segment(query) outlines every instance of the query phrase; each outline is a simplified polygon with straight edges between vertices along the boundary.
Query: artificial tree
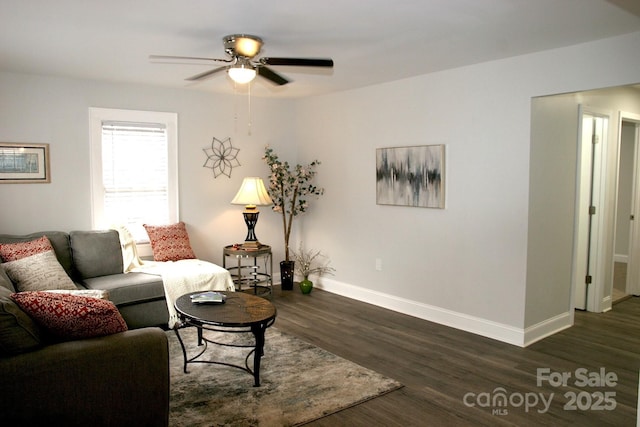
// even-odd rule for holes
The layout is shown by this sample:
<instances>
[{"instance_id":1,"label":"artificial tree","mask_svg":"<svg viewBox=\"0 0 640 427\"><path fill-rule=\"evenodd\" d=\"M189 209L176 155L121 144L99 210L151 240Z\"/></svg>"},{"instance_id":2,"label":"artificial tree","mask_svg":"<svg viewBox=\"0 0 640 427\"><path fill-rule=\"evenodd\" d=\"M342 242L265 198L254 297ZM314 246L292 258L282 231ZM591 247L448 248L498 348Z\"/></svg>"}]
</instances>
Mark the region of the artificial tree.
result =
<instances>
[{"instance_id":1,"label":"artificial tree","mask_svg":"<svg viewBox=\"0 0 640 427\"><path fill-rule=\"evenodd\" d=\"M283 226L285 251L285 259L281 264L281 280L283 289L292 289L294 262L290 258L289 242L294 218L308 209L307 197L312 196L319 196L324 193L324 189L315 186L312 182L316 174L316 168L320 163L317 159L305 166L298 164L292 169L287 161L282 162L272 148L266 145L263 159L270 169L269 183L267 190L273 202L272 210L281 213ZM283 272L283 268L289 268L287 272Z\"/></svg>"}]
</instances>

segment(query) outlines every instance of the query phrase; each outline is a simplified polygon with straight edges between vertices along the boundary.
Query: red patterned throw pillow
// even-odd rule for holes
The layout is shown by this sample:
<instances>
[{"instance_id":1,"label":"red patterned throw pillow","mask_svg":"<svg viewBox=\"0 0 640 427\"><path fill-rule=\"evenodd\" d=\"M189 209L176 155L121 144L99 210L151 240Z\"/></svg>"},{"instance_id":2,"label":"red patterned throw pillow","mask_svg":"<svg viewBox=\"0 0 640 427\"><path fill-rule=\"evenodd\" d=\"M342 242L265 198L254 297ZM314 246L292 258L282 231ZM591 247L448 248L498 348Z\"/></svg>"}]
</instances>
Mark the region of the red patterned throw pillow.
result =
<instances>
[{"instance_id":1,"label":"red patterned throw pillow","mask_svg":"<svg viewBox=\"0 0 640 427\"><path fill-rule=\"evenodd\" d=\"M3 262L7 262L14 261L47 251L53 251L53 248L49 240L46 236L43 236L38 239L26 242L8 243L0 243L0 257Z\"/></svg>"},{"instance_id":2,"label":"red patterned throw pillow","mask_svg":"<svg viewBox=\"0 0 640 427\"><path fill-rule=\"evenodd\" d=\"M180 222L175 224L160 226L143 225L150 239L153 255L155 261L175 261L183 259L195 259L196 257L191 247L188 234L184 222Z\"/></svg>"},{"instance_id":3,"label":"red patterned throw pillow","mask_svg":"<svg viewBox=\"0 0 640 427\"><path fill-rule=\"evenodd\" d=\"M52 293L44 291L36 291L32 292L11 293L11 298L42 328L57 338L65 340L83 339L113 334L128 330L126 323L113 302L96 298L64 294Z\"/></svg>"}]
</instances>

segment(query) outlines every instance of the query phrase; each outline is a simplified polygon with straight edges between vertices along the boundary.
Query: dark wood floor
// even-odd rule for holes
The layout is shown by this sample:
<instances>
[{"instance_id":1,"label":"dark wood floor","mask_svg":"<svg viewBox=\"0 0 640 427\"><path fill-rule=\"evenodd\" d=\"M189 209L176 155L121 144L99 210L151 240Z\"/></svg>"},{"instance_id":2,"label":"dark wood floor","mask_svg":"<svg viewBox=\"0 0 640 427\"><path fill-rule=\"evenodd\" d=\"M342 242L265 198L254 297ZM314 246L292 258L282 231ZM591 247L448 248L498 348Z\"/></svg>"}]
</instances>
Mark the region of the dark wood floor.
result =
<instances>
[{"instance_id":1,"label":"dark wood floor","mask_svg":"<svg viewBox=\"0 0 640 427\"><path fill-rule=\"evenodd\" d=\"M613 311L602 314L576 312L576 326L525 348L521 348L425 321L316 289L309 295L302 295L299 290L283 291L275 286L273 301L278 310L276 327L354 362L402 382L403 388L311 423L312 426L401 426L530 425L635 426L640 362L640 298L632 298L615 305ZM537 386L537 368L548 368L553 377L565 372L571 373L566 386L551 386L547 380ZM606 380L600 374L601 367L617 376L617 384L592 387L581 385L580 369L585 369L589 380ZM499 386L509 400L506 406L494 406L482 399L500 394ZM541 399L535 406L535 396L551 402L547 411ZM528 399L532 403L527 411L520 399ZM573 395L578 399L572 404L570 400Z\"/></svg>"}]
</instances>

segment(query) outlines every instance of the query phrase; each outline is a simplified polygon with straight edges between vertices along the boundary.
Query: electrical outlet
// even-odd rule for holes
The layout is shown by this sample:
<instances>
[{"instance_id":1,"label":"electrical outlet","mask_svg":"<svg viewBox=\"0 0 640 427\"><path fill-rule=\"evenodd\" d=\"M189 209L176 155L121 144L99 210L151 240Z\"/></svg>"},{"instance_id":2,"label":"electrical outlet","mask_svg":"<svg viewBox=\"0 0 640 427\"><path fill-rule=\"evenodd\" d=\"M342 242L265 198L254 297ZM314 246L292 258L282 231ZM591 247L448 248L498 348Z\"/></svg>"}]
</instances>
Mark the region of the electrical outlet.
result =
<instances>
[{"instance_id":1,"label":"electrical outlet","mask_svg":"<svg viewBox=\"0 0 640 427\"><path fill-rule=\"evenodd\" d=\"M376 258L375 263L375 267L376 271L382 271L382 260L380 258Z\"/></svg>"}]
</instances>

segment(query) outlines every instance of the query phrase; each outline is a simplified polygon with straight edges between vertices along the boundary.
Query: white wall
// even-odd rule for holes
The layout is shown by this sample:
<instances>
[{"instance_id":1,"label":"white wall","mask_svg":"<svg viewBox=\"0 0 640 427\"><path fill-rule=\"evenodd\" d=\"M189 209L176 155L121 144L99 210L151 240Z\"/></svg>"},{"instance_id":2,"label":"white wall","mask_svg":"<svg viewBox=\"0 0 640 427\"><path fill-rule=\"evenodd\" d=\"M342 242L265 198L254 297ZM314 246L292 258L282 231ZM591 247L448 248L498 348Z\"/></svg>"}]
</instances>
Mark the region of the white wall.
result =
<instances>
[{"instance_id":1,"label":"white wall","mask_svg":"<svg viewBox=\"0 0 640 427\"><path fill-rule=\"evenodd\" d=\"M252 99L252 136L248 135L248 104L245 96L214 95L192 90L172 90L140 85L130 85L4 73L0 73L0 141L50 143L52 179L51 184L0 184L0 233L22 234L42 230L91 229L88 108L97 107L177 112L179 129L179 171L180 219L186 222L195 252L199 257L220 263L223 245L244 241L246 228L241 215L242 207L229 204L245 176L267 176L268 169L261 159L265 144L271 144L285 155L289 152L296 155L291 126L292 109L290 103L277 100ZM206 157L203 151L215 135L219 140L230 136L233 146L240 149L238 156L241 166L233 169L231 177L221 176L215 179L211 170L203 167ZM265 242L280 240L278 217L267 208L262 214L256 230L258 237ZM276 246L276 256L283 251Z\"/></svg>"},{"instance_id":2,"label":"white wall","mask_svg":"<svg viewBox=\"0 0 640 427\"><path fill-rule=\"evenodd\" d=\"M324 162L317 180L327 190L304 221L303 239L308 246L321 249L330 256L338 273L321 280L326 289L520 345L536 337L538 323L566 314L568 305L553 305L554 293L544 293L554 285L554 255L570 262L572 230L564 233L562 244L550 247L546 256L528 256L528 242L547 222L529 203L531 97L637 82L640 59L636 54L640 33L623 37L476 65L341 93L297 101L302 114L297 127L303 161L319 157ZM447 144L447 208L443 210L382 206L375 205L375 148L426 144ZM548 283L527 282L529 270L544 271L551 267ZM382 259L383 271L375 271L375 258ZM530 294L527 287L538 288Z\"/></svg>"},{"instance_id":3,"label":"white wall","mask_svg":"<svg viewBox=\"0 0 640 427\"><path fill-rule=\"evenodd\" d=\"M525 323L530 326L559 315L565 315L557 321L567 323L572 321L570 316L571 280L576 190L578 115L578 109L575 97L551 96L532 100L532 128L531 133L529 211L528 252L527 285L527 307L529 303L536 309L526 312Z\"/></svg>"}]
</instances>

